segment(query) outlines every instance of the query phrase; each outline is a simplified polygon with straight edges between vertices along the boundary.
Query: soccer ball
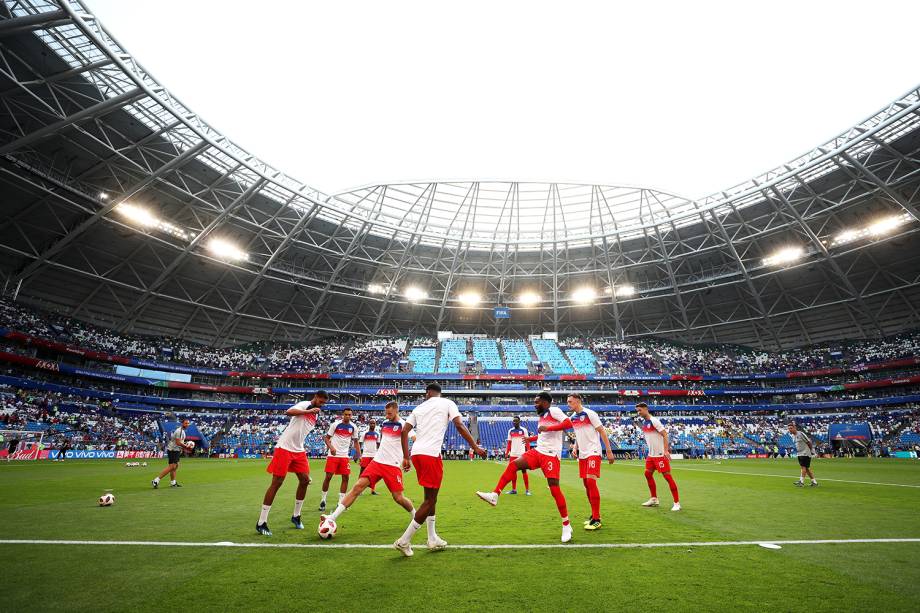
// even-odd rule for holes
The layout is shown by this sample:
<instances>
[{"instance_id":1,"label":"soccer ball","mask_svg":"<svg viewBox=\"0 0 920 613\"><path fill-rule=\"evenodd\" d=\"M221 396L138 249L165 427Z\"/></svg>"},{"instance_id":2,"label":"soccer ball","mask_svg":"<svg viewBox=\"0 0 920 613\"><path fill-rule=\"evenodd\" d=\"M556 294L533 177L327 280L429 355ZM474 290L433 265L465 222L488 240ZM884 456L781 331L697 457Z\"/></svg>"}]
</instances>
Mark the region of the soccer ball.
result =
<instances>
[{"instance_id":1,"label":"soccer ball","mask_svg":"<svg viewBox=\"0 0 920 613\"><path fill-rule=\"evenodd\" d=\"M325 520L321 521L318 527L318 535L323 539L332 539L337 531L337 526L336 521L330 518L326 518Z\"/></svg>"},{"instance_id":2,"label":"soccer ball","mask_svg":"<svg viewBox=\"0 0 920 613\"><path fill-rule=\"evenodd\" d=\"M106 493L99 497L98 501L98 505L101 507L113 506L115 500L114 496L110 493Z\"/></svg>"},{"instance_id":3,"label":"soccer ball","mask_svg":"<svg viewBox=\"0 0 920 613\"><path fill-rule=\"evenodd\" d=\"M195 442L193 441L189 441L188 444L190 445L191 449L194 449L195 445Z\"/></svg>"}]
</instances>

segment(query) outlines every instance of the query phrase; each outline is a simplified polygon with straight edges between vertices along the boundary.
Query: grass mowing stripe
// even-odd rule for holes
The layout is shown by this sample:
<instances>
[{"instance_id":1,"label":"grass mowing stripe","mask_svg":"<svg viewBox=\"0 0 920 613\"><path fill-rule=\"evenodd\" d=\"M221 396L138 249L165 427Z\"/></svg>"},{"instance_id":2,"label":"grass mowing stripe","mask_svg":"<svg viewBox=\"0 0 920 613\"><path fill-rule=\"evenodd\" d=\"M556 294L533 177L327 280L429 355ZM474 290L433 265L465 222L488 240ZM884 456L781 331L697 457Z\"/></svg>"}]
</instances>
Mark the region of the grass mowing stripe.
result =
<instances>
[{"instance_id":1,"label":"grass mowing stripe","mask_svg":"<svg viewBox=\"0 0 920 613\"><path fill-rule=\"evenodd\" d=\"M449 546L450 549L470 550L521 549L630 549L688 547L718 547L751 546L766 544L787 545L858 544L887 543L920 543L920 538L879 538L877 539L824 539L790 540L718 541L648 543L530 544L462 544ZM131 546L180 547L214 547L306 549L321 549L325 548L346 549L393 549L392 545L377 544L305 543L250 543L216 542L150 541L57 540L0 539L0 544L33 545Z\"/></svg>"}]
</instances>

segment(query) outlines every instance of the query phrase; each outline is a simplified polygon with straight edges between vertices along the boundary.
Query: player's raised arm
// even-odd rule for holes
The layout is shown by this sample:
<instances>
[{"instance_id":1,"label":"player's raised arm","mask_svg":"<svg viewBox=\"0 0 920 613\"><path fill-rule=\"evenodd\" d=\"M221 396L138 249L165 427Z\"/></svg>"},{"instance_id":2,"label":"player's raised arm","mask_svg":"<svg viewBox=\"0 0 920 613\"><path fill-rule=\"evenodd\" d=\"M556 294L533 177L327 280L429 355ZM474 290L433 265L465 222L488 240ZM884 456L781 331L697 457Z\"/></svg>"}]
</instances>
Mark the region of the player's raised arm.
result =
<instances>
[{"instance_id":1,"label":"player's raised arm","mask_svg":"<svg viewBox=\"0 0 920 613\"><path fill-rule=\"evenodd\" d=\"M460 435L465 439L476 454L483 458L487 457L487 453L483 448L478 445L473 437L462 421L462 417L458 415L452 420Z\"/></svg>"},{"instance_id":2,"label":"player's raised arm","mask_svg":"<svg viewBox=\"0 0 920 613\"><path fill-rule=\"evenodd\" d=\"M538 428L538 432L551 432L568 430L573 428L573 424L570 418L557 407L550 407L549 412L551 416L559 422L559 423L551 425L540 425Z\"/></svg>"}]
</instances>

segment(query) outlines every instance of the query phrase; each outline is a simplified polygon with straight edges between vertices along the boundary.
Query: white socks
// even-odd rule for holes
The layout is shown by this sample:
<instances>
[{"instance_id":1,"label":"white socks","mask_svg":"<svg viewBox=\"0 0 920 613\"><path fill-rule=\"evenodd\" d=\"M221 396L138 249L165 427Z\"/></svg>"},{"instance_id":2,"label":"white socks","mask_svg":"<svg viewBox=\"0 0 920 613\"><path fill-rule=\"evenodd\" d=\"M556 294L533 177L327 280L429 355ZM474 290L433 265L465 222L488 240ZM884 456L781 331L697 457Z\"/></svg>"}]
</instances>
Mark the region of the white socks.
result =
<instances>
[{"instance_id":1,"label":"white socks","mask_svg":"<svg viewBox=\"0 0 920 613\"><path fill-rule=\"evenodd\" d=\"M409 511L411 517L412 516L414 519L414 516L416 513L417 512L415 508L414 507L410 510L412 511Z\"/></svg>"},{"instance_id":2,"label":"white socks","mask_svg":"<svg viewBox=\"0 0 920 613\"><path fill-rule=\"evenodd\" d=\"M265 505L263 504L258 523L261 524L266 523L272 505Z\"/></svg>"},{"instance_id":3,"label":"white socks","mask_svg":"<svg viewBox=\"0 0 920 613\"><path fill-rule=\"evenodd\" d=\"M406 530L400 539L401 542L406 543L410 543L412 538L421 526L422 525L417 522L413 518L410 523Z\"/></svg>"},{"instance_id":4,"label":"white socks","mask_svg":"<svg viewBox=\"0 0 920 613\"><path fill-rule=\"evenodd\" d=\"M435 529L435 516L432 515L426 518L426 523L428 538L429 541L437 540L438 536Z\"/></svg>"},{"instance_id":5,"label":"white socks","mask_svg":"<svg viewBox=\"0 0 920 613\"><path fill-rule=\"evenodd\" d=\"M339 493L338 496L338 503L341 504L345 496L345 494L343 493Z\"/></svg>"},{"instance_id":6,"label":"white socks","mask_svg":"<svg viewBox=\"0 0 920 613\"><path fill-rule=\"evenodd\" d=\"M327 495L328 493L327 491L323 491L322 494L321 502L325 503L327 499Z\"/></svg>"},{"instance_id":7,"label":"white socks","mask_svg":"<svg viewBox=\"0 0 920 613\"><path fill-rule=\"evenodd\" d=\"M171 480L170 483L171 485L175 485L176 484L176 480Z\"/></svg>"},{"instance_id":8,"label":"white socks","mask_svg":"<svg viewBox=\"0 0 920 613\"><path fill-rule=\"evenodd\" d=\"M298 517L301 515L301 511L304 503L304 500L296 500L295 498L295 502L293 514L294 517Z\"/></svg>"},{"instance_id":9,"label":"white socks","mask_svg":"<svg viewBox=\"0 0 920 613\"><path fill-rule=\"evenodd\" d=\"M330 515L329 517L334 520L337 520L340 516L343 513L348 509L340 502L334 511Z\"/></svg>"}]
</instances>

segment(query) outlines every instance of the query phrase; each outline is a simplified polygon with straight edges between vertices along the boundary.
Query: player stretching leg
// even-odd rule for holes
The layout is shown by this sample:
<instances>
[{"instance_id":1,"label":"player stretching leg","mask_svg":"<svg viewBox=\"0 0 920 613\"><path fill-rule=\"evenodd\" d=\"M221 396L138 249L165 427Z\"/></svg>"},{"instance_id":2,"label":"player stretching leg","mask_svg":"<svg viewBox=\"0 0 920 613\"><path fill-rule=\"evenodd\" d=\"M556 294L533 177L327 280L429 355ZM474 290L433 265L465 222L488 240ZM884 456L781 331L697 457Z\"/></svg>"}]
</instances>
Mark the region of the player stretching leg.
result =
<instances>
[{"instance_id":1,"label":"player stretching leg","mask_svg":"<svg viewBox=\"0 0 920 613\"><path fill-rule=\"evenodd\" d=\"M267 519L276 494L289 472L294 472L299 480L295 497L294 511L291 520L297 529L303 529L301 513L309 481L309 467L304 446L305 437L315 428L318 413L329 398L325 391L317 391L310 402L299 402L285 412L291 417L290 422L279 437L270 463L266 469L272 476L272 480L265 494L259 519L256 528L258 533L267 536L272 535L267 523Z\"/></svg>"},{"instance_id":2,"label":"player stretching leg","mask_svg":"<svg viewBox=\"0 0 920 613\"><path fill-rule=\"evenodd\" d=\"M372 458L366 465L355 485L328 517L335 521L357 500L367 487L373 487L381 479L392 494L393 500L411 514L415 514L415 509L411 501L404 496L404 487L402 477L402 467L403 453L401 435L405 422L399 418L398 403L391 401L385 406L386 418L379 432L380 444ZM374 442L376 446L379 433L375 433ZM324 521L328 516L323 515L320 522Z\"/></svg>"},{"instance_id":3,"label":"player stretching leg","mask_svg":"<svg viewBox=\"0 0 920 613\"><path fill-rule=\"evenodd\" d=\"M374 458L379 444L379 434L376 430L376 421L371 417L368 425L368 429L361 438L361 453L359 478L363 474L366 468ZM371 495L378 495L375 488L376 481L370 485Z\"/></svg>"},{"instance_id":4,"label":"player stretching leg","mask_svg":"<svg viewBox=\"0 0 920 613\"><path fill-rule=\"evenodd\" d=\"M816 456L812 441L804 432L798 431L795 423L788 424L788 430L790 434L794 439L796 446L798 462L800 466L800 475L799 479L795 484L796 487L804 487L804 479L807 475L811 480L810 487L817 487L818 483L810 466L812 457Z\"/></svg>"},{"instance_id":5,"label":"player stretching leg","mask_svg":"<svg viewBox=\"0 0 920 613\"><path fill-rule=\"evenodd\" d=\"M161 479L170 473L170 487L182 487L177 483L176 476L182 450L191 451L194 447L194 443L185 443L186 431L190 423L188 419L183 419L180 426L177 426L171 434L167 447L167 452L168 466L154 479L151 482L153 488L157 489Z\"/></svg>"},{"instance_id":6,"label":"player stretching leg","mask_svg":"<svg viewBox=\"0 0 920 613\"><path fill-rule=\"evenodd\" d=\"M641 402L636 405L639 416L643 419L642 428L648 448L648 455L646 459L645 475L651 496L642 506L649 507L659 507L654 476L655 469L659 471L668 484L674 501L671 511L680 511L681 507L676 483L671 475L669 441L667 432L660 420L650 414L648 404Z\"/></svg>"},{"instance_id":7,"label":"player stretching leg","mask_svg":"<svg viewBox=\"0 0 920 613\"><path fill-rule=\"evenodd\" d=\"M560 409L552 405L552 396L544 390L534 398L535 409L540 417L536 448L528 450L524 455L508 465L501 476L497 485L492 492L476 492L479 497L493 506L497 505L498 499L505 486L511 481L518 470L541 468L562 519L562 542L569 542L572 537L572 528L569 520L566 500L559 486L560 468L560 460L564 436L563 431L572 427L572 422Z\"/></svg>"},{"instance_id":8,"label":"player stretching leg","mask_svg":"<svg viewBox=\"0 0 920 613\"><path fill-rule=\"evenodd\" d=\"M524 455L525 450L529 445L530 435L526 428L521 427L521 421L519 416L513 416L513 427L508 430L506 452L510 462L514 462L520 457ZM526 495L530 497L531 493L529 486L529 478L526 470L522 470L523 481ZM512 482L512 488L509 494L517 494L517 476L516 472Z\"/></svg>"},{"instance_id":9,"label":"player stretching leg","mask_svg":"<svg viewBox=\"0 0 920 613\"><path fill-rule=\"evenodd\" d=\"M402 536L394 543L394 547L408 557L413 555L410 541L423 522L427 525L428 549L436 551L444 549L448 544L436 534L435 516L438 493L443 479L443 466L441 454L445 434L449 423L453 422L460 435L466 440L473 452L483 458L488 454L479 446L465 426L456 404L452 401L441 397L441 386L431 382L426 388L426 400L417 406L407 418L401 434L401 443L403 451L403 470L408 471L410 467L410 455L408 445L409 432L414 429L418 432L411 453L411 464L415 467L418 483L424 488L424 499Z\"/></svg>"},{"instance_id":10,"label":"player stretching leg","mask_svg":"<svg viewBox=\"0 0 920 613\"><path fill-rule=\"evenodd\" d=\"M585 521L584 530L598 530L602 525L600 511L600 496L597 481L600 477L601 458L600 453L602 440L608 462L613 465L614 458L606 432L596 412L582 405L583 400L580 394L570 394L567 399L567 403L572 412L571 419L576 438L577 456L579 460L579 475L583 482L591 509L591 517Z\"/></svg>"},{"instance_id":11,"label":"player stretching leg","mask_svg":"<svg viewBox=\"0 0 920 613\"><path fill-rule=\"evenodd\" d=\"M342 413L342 418L333 422L323 438L328 450L328 454L325 466L325 477L322 487L322 497L319 507L319 511L324 511L330 482L334 475L341 475L340 493L337 500L341 502L348 490L348 484L350 472L349 457L350 448L354 445L356 460L360 460L360 451L358 443L357 431L353 423L351 423L352 409L346 407Z\"/></svg>"}]
</instances>

